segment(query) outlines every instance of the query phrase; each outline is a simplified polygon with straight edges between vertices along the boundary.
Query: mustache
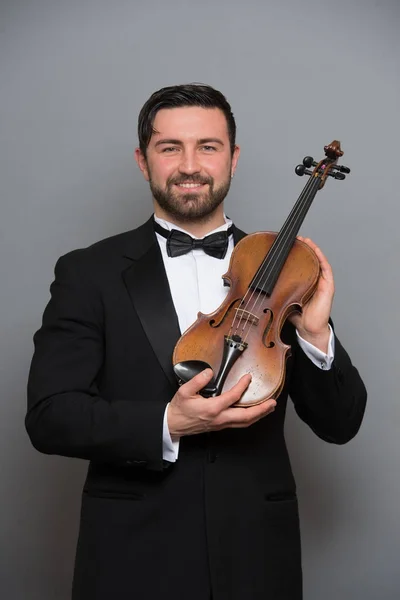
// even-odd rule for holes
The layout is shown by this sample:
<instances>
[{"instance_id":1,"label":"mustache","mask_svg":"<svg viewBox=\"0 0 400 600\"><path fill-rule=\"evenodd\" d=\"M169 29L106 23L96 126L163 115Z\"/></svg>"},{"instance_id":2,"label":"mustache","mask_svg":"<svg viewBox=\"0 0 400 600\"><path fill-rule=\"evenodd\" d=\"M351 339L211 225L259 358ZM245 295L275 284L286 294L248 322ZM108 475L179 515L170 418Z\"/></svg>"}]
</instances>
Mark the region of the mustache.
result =
<instances>
[{"instance_id":1,"label":"mustache","mask_svg":"<svg viewBox=\"0 0 400 600\"><path fill-rule=\"evenodd\" d=\"M168 180L167 184L168 186L181 184L186 183L209 184L211 185L213 182L212 178L208 178L202 177L198 175L183 175L180 177L172 178Z\"/></svg>"}]
</instances>

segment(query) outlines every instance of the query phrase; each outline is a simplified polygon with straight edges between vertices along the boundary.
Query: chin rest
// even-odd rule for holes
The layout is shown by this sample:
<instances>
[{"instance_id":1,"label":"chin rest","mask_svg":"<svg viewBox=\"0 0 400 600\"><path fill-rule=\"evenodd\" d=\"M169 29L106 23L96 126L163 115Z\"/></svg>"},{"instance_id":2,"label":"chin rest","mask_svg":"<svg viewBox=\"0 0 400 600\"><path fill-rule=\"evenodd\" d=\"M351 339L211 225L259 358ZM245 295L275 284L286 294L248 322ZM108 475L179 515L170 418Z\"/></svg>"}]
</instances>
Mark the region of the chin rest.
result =
<instances>
[{"instance_id":1,"label":"chin rest","mask_svg":"<svg viewBox=\"0 0 400 600\"><path fill-rule=\"evenodd\" d=\"M178 379L180 385L181 385L189 381L198 374L208 368L211 368L209 364L203 361L197 360L190 360L177 363L174 367L174 371ZM213 377L204 388L198 391L202 396L207 397L215 396L217 393L217 389L214 377Z\"/></svg>"}]
</instances>

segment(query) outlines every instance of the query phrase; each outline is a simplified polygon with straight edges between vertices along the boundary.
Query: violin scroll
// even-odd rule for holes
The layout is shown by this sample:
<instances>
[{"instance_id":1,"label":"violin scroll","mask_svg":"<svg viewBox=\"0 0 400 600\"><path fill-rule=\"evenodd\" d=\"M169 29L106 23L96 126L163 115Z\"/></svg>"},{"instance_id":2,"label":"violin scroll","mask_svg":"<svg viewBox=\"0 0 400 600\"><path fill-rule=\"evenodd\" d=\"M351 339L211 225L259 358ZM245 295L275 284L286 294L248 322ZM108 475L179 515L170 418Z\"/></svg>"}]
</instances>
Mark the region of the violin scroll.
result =
<instances>
[{"instance_id":1,"label":"violin scroll","mask_svg":"<svg viewBox=\"0 0 400 600\"><path fill-rule=\"evenodd\" d=\"M334 140L328 145L324 146L324 150L326 155L329 159L337 161L336 160L341 157L342 157L344 153L341 149L340 145L340 141L336 140Z\"/></svg>"}]
</instances>

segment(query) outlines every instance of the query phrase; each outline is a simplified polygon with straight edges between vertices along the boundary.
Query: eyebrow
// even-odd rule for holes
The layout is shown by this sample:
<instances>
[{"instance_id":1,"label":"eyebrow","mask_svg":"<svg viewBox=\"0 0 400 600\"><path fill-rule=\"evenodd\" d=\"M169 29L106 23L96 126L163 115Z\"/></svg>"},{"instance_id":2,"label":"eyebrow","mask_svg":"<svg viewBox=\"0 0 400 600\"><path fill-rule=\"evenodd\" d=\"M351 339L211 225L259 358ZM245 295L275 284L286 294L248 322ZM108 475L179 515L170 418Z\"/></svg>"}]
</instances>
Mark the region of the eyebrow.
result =
<instances>
[{"instance_id":1,"label":"eyebrow","mask_svg":"<svg viewBox=\"0 0 400 600\"><path fill-rule=\"evenodd\" d=\"M224 143L221 139L217 138L204 138L197 140L197 142L200 146L201 145L209 143L215 143L219 144L223 146L225 144ZM175 139L171 139L167 138L169 139L163 139L159 140L155 143L155 147L156 146L164 144L183 145L181 140Z\"/></svg>"}]
</instances>

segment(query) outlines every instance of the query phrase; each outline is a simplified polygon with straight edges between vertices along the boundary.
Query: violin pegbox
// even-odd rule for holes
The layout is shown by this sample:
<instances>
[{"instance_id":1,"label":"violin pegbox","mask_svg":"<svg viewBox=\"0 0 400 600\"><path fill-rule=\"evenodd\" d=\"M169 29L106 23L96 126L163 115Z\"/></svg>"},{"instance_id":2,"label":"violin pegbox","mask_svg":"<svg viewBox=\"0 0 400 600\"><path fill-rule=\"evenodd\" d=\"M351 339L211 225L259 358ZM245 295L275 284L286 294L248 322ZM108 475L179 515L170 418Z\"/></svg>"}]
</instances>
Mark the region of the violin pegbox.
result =
<instances>
[{"instance_id":1,"label":"violin pegbox","mask_svg":"<svg viewBox=\"0 0 400 600\"><path fill-rule=\"evenodd\" d=\"M324 146L325 156L326 157L317 162L310 156L304 157L303 164L297 165L295 169L296 174L300 176L307 175L320 179L320 184L319 189L322 189L328 176L330 176L338 180L344 180L351 169L343 165L338 165L337 160L342 157L344 153L341 148L340 141L334 140L329 144ZM313 170L309 169L314 166Z\"/></svg>"}]
</instances>

